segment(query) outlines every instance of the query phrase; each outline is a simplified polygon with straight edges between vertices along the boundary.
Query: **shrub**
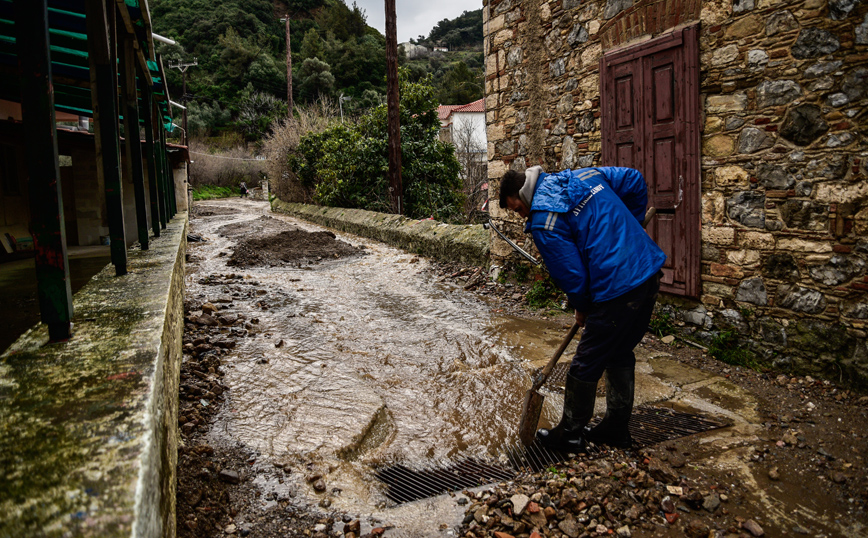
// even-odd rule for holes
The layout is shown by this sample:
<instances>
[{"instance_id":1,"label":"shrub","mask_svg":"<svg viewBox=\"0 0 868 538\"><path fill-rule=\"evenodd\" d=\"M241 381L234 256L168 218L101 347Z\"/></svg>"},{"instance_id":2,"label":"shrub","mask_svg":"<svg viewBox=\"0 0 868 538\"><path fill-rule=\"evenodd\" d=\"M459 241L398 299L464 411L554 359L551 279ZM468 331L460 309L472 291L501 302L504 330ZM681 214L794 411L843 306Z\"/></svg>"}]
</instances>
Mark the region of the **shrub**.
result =
<instances>
[{"instance_id":1,"label":"shrub","mask_svg":"<svg viewBox=\"0 0 868 538\"><path fill-rule=\"evenodd\" d=\"M376 211L390 211L388 164L387 105L380 105L362 116L357 123L335 125L319 133L313 133L301 138L296 151L289 158L290 167L303 186L314 189L314 200L321 205L358 208ZM461 221L463 197L458 172L460 167L451 145L438 140L439 126L437 103L429 78L419 83L412 83L407 80L406 71L402 70L400 77L400 113L402 156L402 183L404 199L404 214L412 218L433 218L444 221Z\"/></svg>"},{"instance_id":2,"label":"shrub","mask_svg":"<svg viewBox=\"0 0 868 538\"><path fill-rule=\"evenodd\" d=\"M668 313L654 314L649 322L649 328L654 335L661 337L674 333L675 329L674 325L672 321L672 316Z\"/></svg>"},{"instance_id":3,"label":"shrub","mask_svg":"<svg viewBox=\"0 0 868 538\"><path fill-rule=\"evenodd\" d=\"M308 141L317 139L317 135L338 122L337 117L338 111L335 103L327 99L321 99L309 105L296 106L294 115L274 124L271 133L263 140L263 151L267 158L266 169L270 184L270 189L279 199L289 202L311 203L313 199L313 188L315 184L315 173L311 172L304 182L297 171L289 165L293 158L303 163L316 159L312 156L307 156L305 152L316 151L315 145Z\"/></svg>"}]
</instances>

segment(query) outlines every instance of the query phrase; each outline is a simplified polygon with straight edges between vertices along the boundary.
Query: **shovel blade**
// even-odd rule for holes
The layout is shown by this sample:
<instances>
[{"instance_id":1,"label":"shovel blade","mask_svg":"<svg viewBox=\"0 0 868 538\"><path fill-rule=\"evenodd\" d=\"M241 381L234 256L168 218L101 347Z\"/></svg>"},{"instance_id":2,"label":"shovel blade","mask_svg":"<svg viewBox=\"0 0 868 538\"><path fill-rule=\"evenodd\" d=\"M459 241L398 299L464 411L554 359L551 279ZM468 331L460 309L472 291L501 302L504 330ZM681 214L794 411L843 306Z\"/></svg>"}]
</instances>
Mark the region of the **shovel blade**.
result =
<instances>
[{"instance_id":1,"label":"shovel blade","mask_svg":"<svg viewBox=\"0 0 868 538\"><path fill-rule=\"evenodd\" d=\"M522 414L519 427L519 439L524 446L528 446L533 442L544 402L544 396L538 392L533 390L528 390L524 398Z\"/></svg>"}]
</instances>

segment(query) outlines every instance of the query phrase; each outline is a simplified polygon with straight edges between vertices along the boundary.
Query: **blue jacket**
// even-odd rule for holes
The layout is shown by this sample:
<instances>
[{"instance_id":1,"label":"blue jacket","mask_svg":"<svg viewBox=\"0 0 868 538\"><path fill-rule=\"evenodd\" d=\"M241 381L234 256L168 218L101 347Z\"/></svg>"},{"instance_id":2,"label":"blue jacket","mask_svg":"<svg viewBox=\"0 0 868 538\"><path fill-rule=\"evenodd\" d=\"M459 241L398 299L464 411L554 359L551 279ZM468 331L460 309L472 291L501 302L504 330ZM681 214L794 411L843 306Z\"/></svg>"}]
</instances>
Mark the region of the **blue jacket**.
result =
<instances>
[{"instance_id":1,"label":"blue jacket","mask_svg":"<svg viewBox=\"0 0 868 538\"><path fill-rule=\"evenodd\" d=\"M615 298L637 287L659 271L667 257L642 227L647 201L647 188L642 174L633 168L603 167L563 171L555 174L541 174L537 180L526 230L531 232L535 243L543 258L552 279L567 295L572 306L579 311L588 312L592 304Z\"/></svg>"}]
</instances>

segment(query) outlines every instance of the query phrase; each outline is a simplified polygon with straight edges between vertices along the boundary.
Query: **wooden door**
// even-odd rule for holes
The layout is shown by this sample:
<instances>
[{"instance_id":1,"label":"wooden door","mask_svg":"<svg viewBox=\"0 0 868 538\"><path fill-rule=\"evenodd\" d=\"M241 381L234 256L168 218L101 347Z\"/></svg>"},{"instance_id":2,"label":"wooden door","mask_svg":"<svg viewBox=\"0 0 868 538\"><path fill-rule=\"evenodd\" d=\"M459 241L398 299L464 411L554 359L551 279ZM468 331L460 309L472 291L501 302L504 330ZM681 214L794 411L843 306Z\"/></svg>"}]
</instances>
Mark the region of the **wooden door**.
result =
<instances>
[{"instance_id":1,"label":"wooden door","mask_svg":"<svg viewBox=\"0 0 868 538\"><path fill-rule=\"evenodd\" d=\"M660 290L682 296L699 297L700 223L700 195L698 59L697 26L676 31L646 43L607 55L601 60L602 126L603 165L634 167L643 173L649 188L649 205L657 208L657 215L648 228L648 233L667 254Z\"/></svg>"}]
</instances>

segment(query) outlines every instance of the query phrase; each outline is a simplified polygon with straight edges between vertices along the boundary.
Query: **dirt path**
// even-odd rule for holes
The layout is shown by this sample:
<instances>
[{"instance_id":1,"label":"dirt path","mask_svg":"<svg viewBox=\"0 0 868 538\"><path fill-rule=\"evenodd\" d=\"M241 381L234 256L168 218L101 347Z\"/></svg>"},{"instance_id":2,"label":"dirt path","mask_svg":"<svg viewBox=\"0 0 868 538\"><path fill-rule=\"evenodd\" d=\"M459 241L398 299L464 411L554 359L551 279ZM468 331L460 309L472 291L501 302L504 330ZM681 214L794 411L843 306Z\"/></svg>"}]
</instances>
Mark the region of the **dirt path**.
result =
<instances>
[{"instance_id":1,"label":"dirt path","mask_svg":"<svg viewBox=\"0 0 868 538\"><path fill-rule=\"evenodd\" d=\"M179 453L178 524L180 536L365 536L472 536L529 537L535 528L543 535L721 536L757 533L760 526L768 536L799 534L832 536L865 534L868 399L814 380L737 369L706 358L700 350L647 337L639 352L638 400L704 412L727 420L735 426L714 433L675 440L640 451L614 451L599 459L580 458L524 481L397 506L385 497L375 469L393 462L430 465L469 455L496 457L514 435L529 369L545 361L569 323L568 316L535 317L522 308L523 289L493 285L475 268L443 267L381 244L339 234L269 212L265 203L237 199L199 203L191 219L191 232L208 240L189 243L185 336L180 421L184 444ZM560 413L557 394L547 397L544 421L556 421ZM540 511L516 514L514 495L525 495Z\"/></svg>"}]
</instances>

